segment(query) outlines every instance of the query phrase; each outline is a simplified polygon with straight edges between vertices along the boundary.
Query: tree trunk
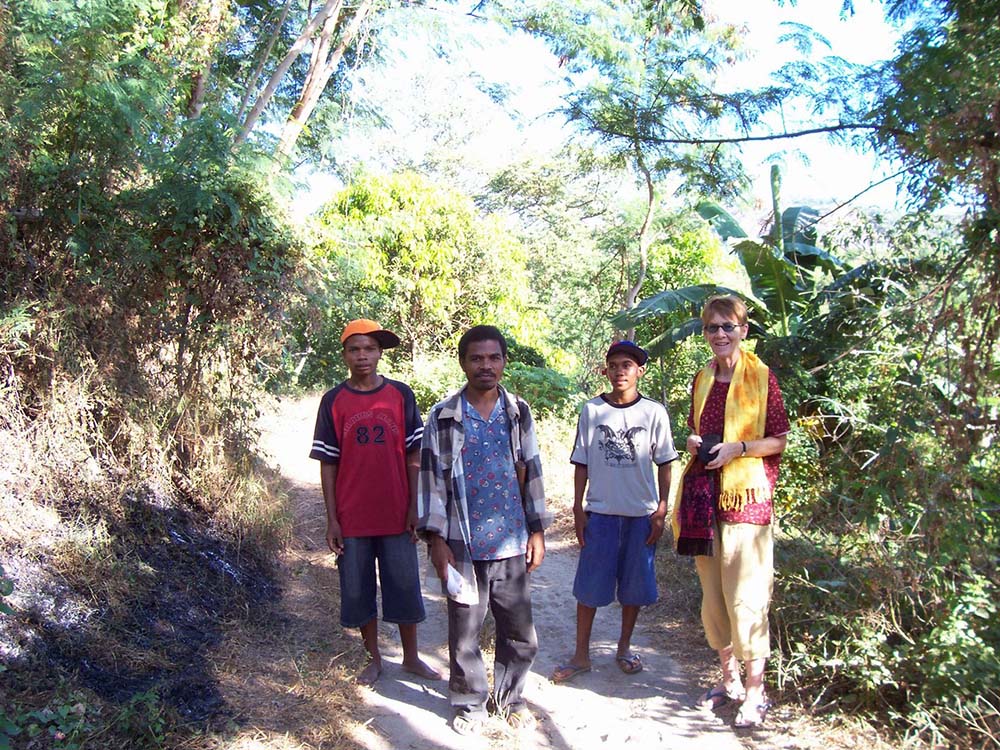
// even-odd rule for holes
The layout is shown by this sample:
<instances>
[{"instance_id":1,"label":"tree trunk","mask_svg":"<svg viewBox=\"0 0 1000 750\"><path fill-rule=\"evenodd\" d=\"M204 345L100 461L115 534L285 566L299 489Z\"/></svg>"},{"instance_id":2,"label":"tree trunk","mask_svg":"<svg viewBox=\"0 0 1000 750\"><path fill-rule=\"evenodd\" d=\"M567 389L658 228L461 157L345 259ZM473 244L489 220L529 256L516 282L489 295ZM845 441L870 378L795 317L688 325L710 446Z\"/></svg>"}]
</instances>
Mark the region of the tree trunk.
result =
<instances>
[{"instance_id":1,"label":"tree trunk","mask_svg":"<svg viewBox=\"0 0 1000 750\"><path fill-rule=\"evenodd\" d=\"M246 83L244 92L236 118L238 122L242 121L252 93L255 89L264 69L289 13L292 0L285 0L280 14L272 29L269 40L254 69Z\"/></svg>"},{"instance_id":2,"label":"tree trunk","mask_svg":"<svg viewBox=\"0 0 1000 750\"><path fill-rule=\"evenodd\" d=\"M338 23L336 17L330 16L315 47L306 79L300 97L289 116L282 131L276 151L277 160L279 165L291 154L298 139L331 77L338 67L347 49L355 40L375 5L375 0L365 0L355 11L353 18L334 49L329 51Z\"/></svg>"},{"instance_id":3,"label":"tree trunk","mask_svg":"<svg viewBox=\"0 0 1000 750\"><path fill-rule=\"evenodd\" d=\"M278 87L282 79L296 59L304 50L307 44L330 15L337 18L344 0L326 0L323 6L317 13L306 25L301 33L272 74L265 87L256 100L235 142L237 146L244 142L256 124Z\"/></svg>"},{"instance_id":4,"label":"tree trunk","mask_svg":"<svg viewBox=\"0 0 1000 750\"><path fill-rule=\"evenodd\" d=\"M784 258L784 242L782 218L780 203L780 196L781 176L779 166L775 164L771 166L770 176L773 210L774 215L773 222L773 241L779 258ZM780 284L776 284L776 291L780 308L782 323L782 335L786 337L789 335L789 317L785 298Z\"/></svg>"},{"instance_id":5,"label":"tree trunk","mask_svg":"<svg viewBox=\"0 0 1000 750\"><path fill-rule=\"evenodd\" d=\"M636 156L637 167L643 176L646 188L647 197L646 212L638 235L639 269L635 281L627 292L624 306L626 310L635 307L637 298L648 270L648 251L651 243L650 234L650 228L655 206L655 194L652 176L641 154L641 150L637 149ZM635 330L634 326L626 330L626 338L634 340Z\"/></svg>"},{"instance_id":6,"label":"tree trunk","mask_svg":"<svg viewBox=\"0 0 1000 750\"><path fill-rule=\"evenodd\" d=\"M208 81L210 76L214 50L219 37L224 12L226 5L225 0L211 0L209 5L207 19L196 27L194 36L197 40L198 51L194 58L195 65L199 66L192 78L192 84L186 111L188 117L193 120L200 115L204 105L204 99Z\"/></svg>"}]
</instances>

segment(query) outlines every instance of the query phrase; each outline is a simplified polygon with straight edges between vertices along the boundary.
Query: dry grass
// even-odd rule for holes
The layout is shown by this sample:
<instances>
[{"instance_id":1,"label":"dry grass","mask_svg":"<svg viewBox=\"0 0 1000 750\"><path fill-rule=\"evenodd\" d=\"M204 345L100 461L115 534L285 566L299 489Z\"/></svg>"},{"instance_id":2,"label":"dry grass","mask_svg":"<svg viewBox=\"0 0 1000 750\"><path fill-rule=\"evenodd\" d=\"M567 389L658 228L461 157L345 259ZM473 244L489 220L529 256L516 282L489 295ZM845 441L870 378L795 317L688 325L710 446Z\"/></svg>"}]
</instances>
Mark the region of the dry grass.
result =
<instances>
[{"instance_id":1,"label":"dry grass","mask_svg":"<svg viewBox=\"0 0 1000 750\"><path fill-rule=\"evenodd\" d=\"M263 454L273 462L280 456L286 463L269 487L282 502L282 512L291 520L289 538L278 559L280 598L265 616L231 622L223 644L212 658L225 701L233 713L230 725L184 747L237 749L252 748L322 748L326 750L360 749L363 700L353 679L366 662L366 654L357 631L348 631L339 626L339 575L325 542L325 511L316 482L318 470L307 454L318 397L283 405L284 418L300 425L301 449L289 451L287 431L271 432L270 416L261 421L264 429ZM279 440L278 444L268 443L268 437Z\"/></svg>"},{"instance_id":2,"label":"dry grass","mask_svg":"<svg viewBox=\"0 0 1000 750\"><path fill-rule=\"evenodd\" d=\"M14 592L8 599L17 613L0 621L0 650L12 660L0 681L4 712L82 705L105 747L133 746L145 720L125 698L152 685L182 686L188 669L205 670L203 653L221 619L239 616L232 608L254 600L254 591L236 580L244 575L248 586L258 586L265 554L290 536L285 498L261 465L251 463L247 450L251 444L225 438L218 426L223 415L215 410L195 420L157 414L162 405L113 396L94 368L85 367L75 376L56 373L44 394L28 394L11 380L0 386L0 561L14 582ZM193 728L154 697L150 705L180 732L172 737L184 742ZM187 465L179 464L177 436L186 429ZM82 682L80 671L92 670Z\"/></svg>"},{"instance_id":3,"label":"dry grass","mask_svg":"<svg viewBox=\"0 0 1000 750\"><path fill-rule=\"evenodd\" d=\"M227 632L224 645L213 657L217 674L226 702L233 713L228 729L205 737L203 743L188 746L235 749L244 747L319 748L338 750L363 747L354 736L361 721L354 718L363 702L352 678L365 662L364 650L356 634L345 632L337 622L338 589L336 571L320 557L290 551L283 556L283 622L235 623Z\"/></svg>"},{"instance_id":4,"label":"dry grass","mask_svg":"<svg viewBox=\"0 0 1000 750\"><path fill-rule=\"evenodd\" d=\"M45 409L30 419L13 389L0 392L0 550L6 555L36 561L44 559L49 570L64 578L79 578L84 586L95 586L110 577L114 567L110 521L121 517L120 500L129 483L123 481L120 465L101 433L94 416L107 404L89 373L73 378L64 378L53 384L51 398ZM90 511L100 507L100 514Z\"/></svg>"}]
</instances>

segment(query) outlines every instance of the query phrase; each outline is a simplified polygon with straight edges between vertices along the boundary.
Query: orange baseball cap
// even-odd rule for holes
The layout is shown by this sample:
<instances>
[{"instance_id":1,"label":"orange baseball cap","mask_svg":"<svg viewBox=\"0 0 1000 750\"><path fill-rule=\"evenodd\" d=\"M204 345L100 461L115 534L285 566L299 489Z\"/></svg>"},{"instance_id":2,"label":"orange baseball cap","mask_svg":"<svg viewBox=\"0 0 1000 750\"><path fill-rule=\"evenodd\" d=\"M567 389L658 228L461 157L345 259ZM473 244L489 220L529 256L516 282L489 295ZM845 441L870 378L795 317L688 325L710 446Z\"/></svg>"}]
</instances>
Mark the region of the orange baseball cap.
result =
<instances>
[{"instance_id":1,"label":"orange baseball cap","mask_svg":"<svg viewBox=\"0 0 1000 750\"><path fill-rule=\"evenodd\" d=\"M357 319L349 322L344 329L340 340L343 345L350 336L362 334L370 336L375 339L383 349L394 348L400 344L400 339L396 334L384 329L375 321L368 319Z\"/></svg>"}]
</instances>

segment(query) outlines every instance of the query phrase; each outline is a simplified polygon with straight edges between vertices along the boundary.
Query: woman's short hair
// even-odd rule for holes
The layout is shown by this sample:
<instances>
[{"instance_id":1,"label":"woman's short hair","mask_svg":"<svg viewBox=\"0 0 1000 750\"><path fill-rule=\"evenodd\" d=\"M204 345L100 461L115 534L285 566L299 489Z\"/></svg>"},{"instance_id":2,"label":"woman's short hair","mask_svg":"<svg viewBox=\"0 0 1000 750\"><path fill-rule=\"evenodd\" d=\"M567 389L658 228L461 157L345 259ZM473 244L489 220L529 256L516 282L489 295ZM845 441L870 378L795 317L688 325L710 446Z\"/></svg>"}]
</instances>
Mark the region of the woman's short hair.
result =
<instances>
[{"instance_id":1,"label":"woman's short hair","mask_svg":"<svg viewBox=\"0 0 1000 750\"><path fill-rule=\"evenodd\" d=\"M702 325L707 325L711 315L716 314L728 318L735 318L739 324L743 325L748 322L748 311L744 302L738 297L731 295L717 295L709 298L705 304L701 314Z\"/></svg>"}]
</instances>

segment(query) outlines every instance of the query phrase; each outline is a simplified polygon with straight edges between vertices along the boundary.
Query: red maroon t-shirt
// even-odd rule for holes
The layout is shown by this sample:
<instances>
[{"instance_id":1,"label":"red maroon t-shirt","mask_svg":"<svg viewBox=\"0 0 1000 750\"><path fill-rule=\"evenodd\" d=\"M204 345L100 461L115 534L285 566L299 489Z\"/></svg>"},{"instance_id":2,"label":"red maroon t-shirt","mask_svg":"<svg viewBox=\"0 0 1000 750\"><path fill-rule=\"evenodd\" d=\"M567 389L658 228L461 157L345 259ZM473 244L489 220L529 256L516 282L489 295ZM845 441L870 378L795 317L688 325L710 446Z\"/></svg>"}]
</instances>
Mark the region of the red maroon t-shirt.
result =
<instances>
[{"instance_id":1,"label":"red maroon t-shirt","mask_svg":"<svg viewBox=\"0 0 1000 750\"><path fill-rule=\"evenodd\" d=\"M404 533L409 502L409 484L406 469L406 452L419 449L423 426L412 390L401 382L383 378L383 384L371 391L358 391L342 383L324 394L319 407L310 458L338 465L335 488L337 503L337 518L344 537L383 536Z\"/></svg>"}]
</instances>

